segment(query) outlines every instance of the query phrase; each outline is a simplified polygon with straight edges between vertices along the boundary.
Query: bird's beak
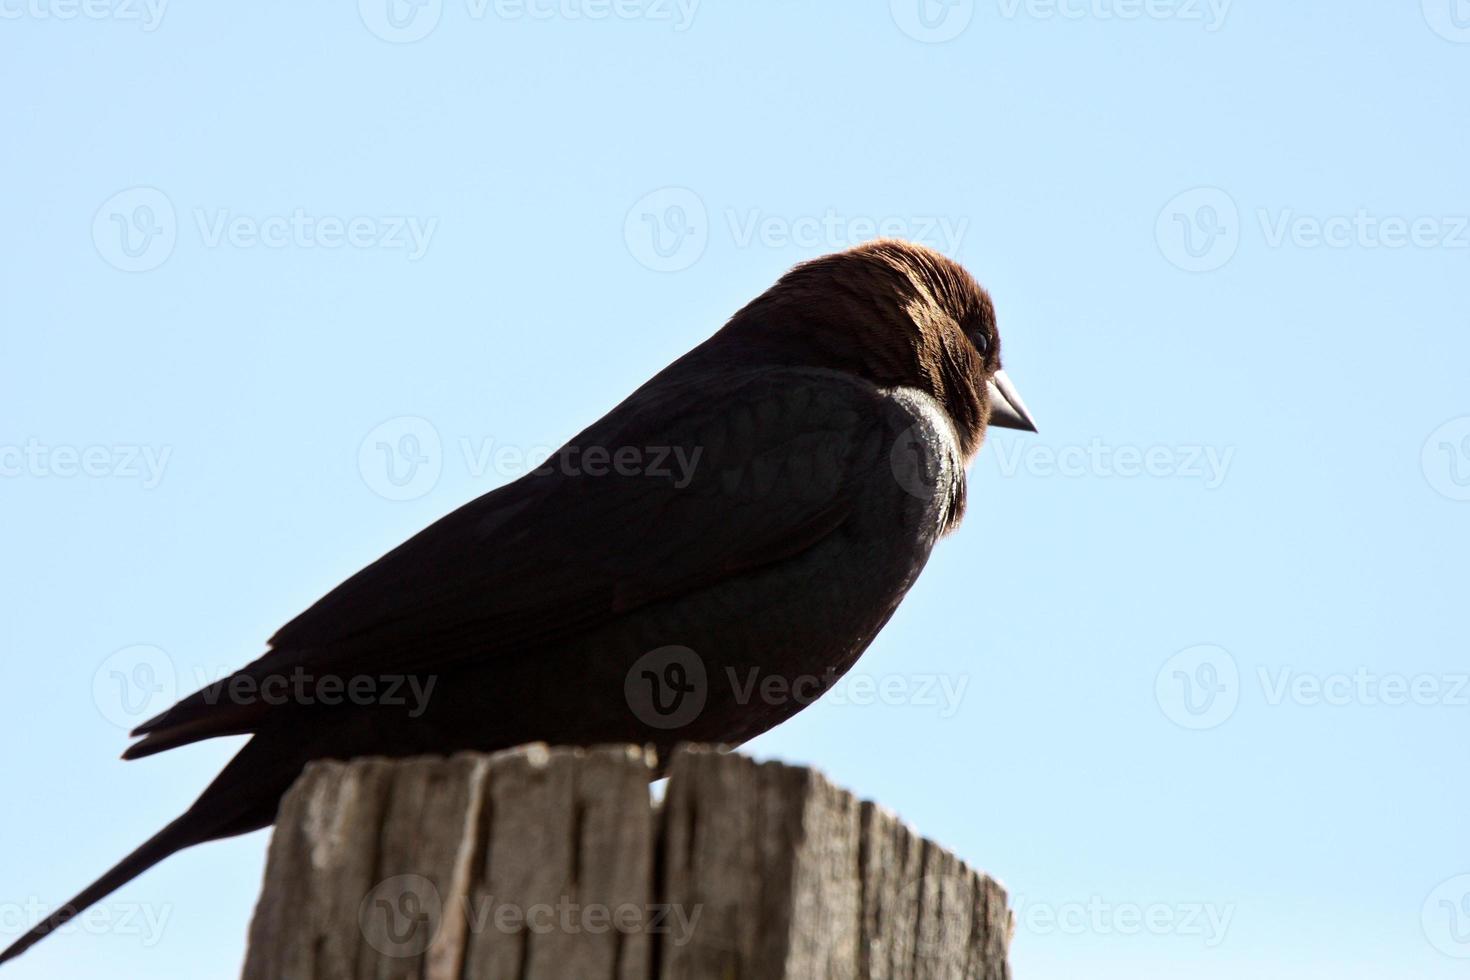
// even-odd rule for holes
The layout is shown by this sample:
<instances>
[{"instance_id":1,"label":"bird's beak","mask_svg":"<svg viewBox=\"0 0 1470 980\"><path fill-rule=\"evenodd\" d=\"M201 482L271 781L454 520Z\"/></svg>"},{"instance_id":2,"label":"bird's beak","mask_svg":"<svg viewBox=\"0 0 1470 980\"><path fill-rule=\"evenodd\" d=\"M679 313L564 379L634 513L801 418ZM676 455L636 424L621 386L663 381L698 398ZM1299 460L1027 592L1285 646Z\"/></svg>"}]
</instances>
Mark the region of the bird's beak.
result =
<instances>
[{"instance_id":1,"label":"bird's beak","mask_svg":"<svg viewBox=\"0 0 1470 980\"><path fill-rule=\"evenodd\" d=\"M987 389L990 412L989 425L1034 432L1038 431L1036 425L1021 398L1004 371L997 371L987 383Z\"/></svg>"}]
</instances>

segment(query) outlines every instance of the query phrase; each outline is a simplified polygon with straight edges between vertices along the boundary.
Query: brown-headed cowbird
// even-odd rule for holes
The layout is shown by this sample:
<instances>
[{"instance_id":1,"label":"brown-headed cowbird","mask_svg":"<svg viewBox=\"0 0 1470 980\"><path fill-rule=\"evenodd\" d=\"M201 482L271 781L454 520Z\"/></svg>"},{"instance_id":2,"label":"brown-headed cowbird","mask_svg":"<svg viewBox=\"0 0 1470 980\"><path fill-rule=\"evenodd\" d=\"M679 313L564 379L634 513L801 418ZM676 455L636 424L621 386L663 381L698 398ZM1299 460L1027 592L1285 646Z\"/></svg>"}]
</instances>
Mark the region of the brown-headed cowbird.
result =
<instances>
[{"instance_id":1,"label":"brown-headed cowbird","mask_svg":"<svg viewBox=\"0 0 1470 980\"><path fill-rule=\"evenodd\" d=\"M721 330L659 373L535 471L454 511L344 582L275 634L264 656L137 728L130 760L218 735L254 736L187 812L0 955L9 960L80 911L179 849L268 826L284 792L311 759L491 751L537 740L560 744L712 742L738 744L792 716L851 666L891 616L941 536L957 526L965 506L965 469L991 424L1034 431L1031 419L1003 372L993 302L963 268L933 250L885 239L798 265L734 316Z\"/></svg>"}]
</instances>

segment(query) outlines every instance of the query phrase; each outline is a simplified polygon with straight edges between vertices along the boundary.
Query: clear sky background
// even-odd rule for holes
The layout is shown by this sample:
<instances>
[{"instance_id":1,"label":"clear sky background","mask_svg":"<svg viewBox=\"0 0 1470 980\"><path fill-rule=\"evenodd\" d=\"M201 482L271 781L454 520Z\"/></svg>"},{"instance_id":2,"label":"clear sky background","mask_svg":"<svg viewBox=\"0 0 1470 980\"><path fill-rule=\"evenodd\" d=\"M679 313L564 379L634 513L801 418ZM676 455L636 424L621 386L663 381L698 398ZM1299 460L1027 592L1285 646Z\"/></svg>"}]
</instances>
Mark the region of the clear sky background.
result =
<instances>
[{"instance_id":1,"label":"clear sky background","mask_svg":"<svg viewBox=\"0 0 1470 980\"><path fill-rule=\"evenodd\" d=\"M1018 978L1463 977L1470 951L1470 700L1465 561L1470 545L1470 4L1457 0L1205 4L1202 0L1001 0L697 3L573 0L211 4L0 0L0 595L0 732L6 745L0 828L0 932L7 940L183 810L236 747L214 742L134 764L117 761L128 724L259 654L269 633L345 576L453 507L512 478L708 333L791 264L888 230L958 257L994 292L1011 372L1043 431L995 435L973 467L970 511L856 670L888 695L848 687L748 746L756 755L809 763L886 806L1008 885L1019 913L1013 960ZM204 980L237 976L268 837L263 833L182 853L106 902L100 923L48 941L8 969L14 980L120 976Z\"/></svg>"}]
</instances>

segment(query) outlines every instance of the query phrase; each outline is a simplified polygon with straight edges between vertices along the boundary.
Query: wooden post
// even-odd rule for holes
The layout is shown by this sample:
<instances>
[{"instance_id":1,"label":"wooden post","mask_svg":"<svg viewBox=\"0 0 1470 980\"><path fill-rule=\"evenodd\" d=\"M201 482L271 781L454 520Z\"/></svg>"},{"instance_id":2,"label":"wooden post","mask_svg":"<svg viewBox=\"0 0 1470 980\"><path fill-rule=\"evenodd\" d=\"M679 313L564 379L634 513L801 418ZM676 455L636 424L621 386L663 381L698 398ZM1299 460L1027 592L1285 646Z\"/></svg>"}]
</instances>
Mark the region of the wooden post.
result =
<instances>
[{"instance_id":1,"label":"wooden post","mask_svg":"<svg viewBox=\"0 0 1470 980\"><path fill-rule=\"evenodd\" d=\"M251 933L244 980L996 980L1009 980L1006 955L1013 924L1002 889L880 808L833 787L820 773L698 746L676 751L663 804L650 802L652 758L640 748L554 749L534 745L494 755L313 764L283 801Z\"/></svg>"}]
</instances>

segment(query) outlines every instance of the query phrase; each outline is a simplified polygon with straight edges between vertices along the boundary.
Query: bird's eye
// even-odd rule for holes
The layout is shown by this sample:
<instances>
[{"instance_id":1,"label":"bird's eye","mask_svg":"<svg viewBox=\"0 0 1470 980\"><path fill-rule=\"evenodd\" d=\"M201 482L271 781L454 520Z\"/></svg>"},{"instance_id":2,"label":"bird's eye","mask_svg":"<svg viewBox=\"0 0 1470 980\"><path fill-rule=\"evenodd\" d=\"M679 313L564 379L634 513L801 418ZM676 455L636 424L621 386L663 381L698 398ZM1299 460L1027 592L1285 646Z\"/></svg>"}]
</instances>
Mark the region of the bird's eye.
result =
<instances>
[{"instance_id":1,"label":"bird's eye","mask_svg":"<svg viewBox=\"0 0 1470 980\"><path fill-rule=\"evenodd\" d=\"M989 336L983 332L978 331L971 334L970 338L978 351L983 356L989 355L991 345Z\"/></svg>"}]
</instances>

